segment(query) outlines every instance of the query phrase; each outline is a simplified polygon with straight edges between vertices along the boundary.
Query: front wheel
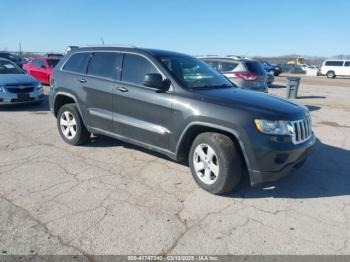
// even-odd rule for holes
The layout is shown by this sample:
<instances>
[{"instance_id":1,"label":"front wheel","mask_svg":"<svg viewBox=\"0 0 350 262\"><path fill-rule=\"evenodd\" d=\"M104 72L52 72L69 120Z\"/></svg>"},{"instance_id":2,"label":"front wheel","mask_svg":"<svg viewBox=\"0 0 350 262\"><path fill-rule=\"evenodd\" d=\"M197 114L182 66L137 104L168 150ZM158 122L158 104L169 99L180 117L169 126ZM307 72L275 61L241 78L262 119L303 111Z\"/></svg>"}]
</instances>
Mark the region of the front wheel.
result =
<instances>
[{"instance_id":1,"label":"front wheel","mask_svg":"<svg viewBox=\"0 0 350 262\"><path fill-rule=\"evenodd\" d=\"M65 142L72 145L80 145L86 142L90 138L91 134L87 130L83 122L76 104L64 104L59 110L57 117L57 124L60 135Z\"/></svg>"},{"instance_id":2,"label":"front wheel","mask_svg":"<svg viewBox=\"0 0 350 262\"><path fill-rule=\"evenodd\" d=\"M197 136L193 142L189 155L189 162L192 175L198 185L203 189L214 194L222 194L233 190L239 183L242 172L242 162L240 153L236 145L228 136L218 133L206 132Z\"/></svg>"}]
</instances>

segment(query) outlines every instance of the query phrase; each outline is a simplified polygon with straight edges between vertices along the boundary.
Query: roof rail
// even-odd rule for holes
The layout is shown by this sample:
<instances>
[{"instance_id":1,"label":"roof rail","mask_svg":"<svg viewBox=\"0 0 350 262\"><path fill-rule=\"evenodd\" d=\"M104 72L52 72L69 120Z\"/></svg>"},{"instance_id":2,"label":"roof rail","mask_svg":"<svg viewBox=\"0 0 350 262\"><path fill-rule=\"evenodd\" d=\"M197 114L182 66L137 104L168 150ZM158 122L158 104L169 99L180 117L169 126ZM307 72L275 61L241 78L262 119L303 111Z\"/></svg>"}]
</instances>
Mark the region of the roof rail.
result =
<instances>
[{"instance_id":1,"label":"roof rail","mask_svg":"<svg viewBox=\"0 0 350 262\"><path fill-rule=\"evenodd\" d=\"M124 47L133 48L137 48L136 46L127 44L112 44L104 45L98 44L96 45L90 45L78 46L81 47Z\"/></svg>"},{"instance_id":2,"label":"roof rail","mask_svg":"<svg viewBox=\"0 0 350 262\"><path fill-rule=\"evenodd\" d=\"M227 57L229 57L237 59L242 59L242 57L237 55L227 55Z\"/></svg>"}]
</instances>

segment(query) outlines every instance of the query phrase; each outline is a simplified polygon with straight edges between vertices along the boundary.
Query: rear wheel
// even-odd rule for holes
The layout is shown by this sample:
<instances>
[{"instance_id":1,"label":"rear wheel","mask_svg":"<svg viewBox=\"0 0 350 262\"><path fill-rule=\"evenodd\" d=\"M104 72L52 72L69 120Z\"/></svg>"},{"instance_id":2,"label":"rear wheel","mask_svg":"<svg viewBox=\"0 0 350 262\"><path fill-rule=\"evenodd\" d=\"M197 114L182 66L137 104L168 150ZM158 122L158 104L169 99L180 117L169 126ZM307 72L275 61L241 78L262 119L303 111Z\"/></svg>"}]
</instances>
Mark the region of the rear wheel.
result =
<instances>
[{"instance_id":1,"label":"rear wheel","mask_svg":"<svg viewBox=\"0 0 350 262\"><path fill-rule=\"evenodd\" d=\"M216 194L220 194L231 191L238 185L242 172L242 162L239 150L233 141L227 136L218 133L206 132L208 133L203 133L197 136L193 142L189 156L189 162L192 175L199 186L210 193Z\"/></svg>"},{"instance_id":2,"label":"rear wheel","mask_svg":"<svg viewBox=\"0 0 350 262\"><path fill-rule=\"evenodd\" d=\"M91 133L88 132L83 122L76 104L64 104L59 110L57 117L57 124L60 135L65 142L72 145L80 145L86 142L90 137Z\"/></svg>"},{"instance_id":3,"label":"rear wheel","mask_svg":"<svg viewBox=\"0 0 350 262\"><path fill-rule=\"evenodd\" d=\"M328 71L327 74L327 78L335 78L336 76L334 71Z\"/></svg>"}]
</instances>

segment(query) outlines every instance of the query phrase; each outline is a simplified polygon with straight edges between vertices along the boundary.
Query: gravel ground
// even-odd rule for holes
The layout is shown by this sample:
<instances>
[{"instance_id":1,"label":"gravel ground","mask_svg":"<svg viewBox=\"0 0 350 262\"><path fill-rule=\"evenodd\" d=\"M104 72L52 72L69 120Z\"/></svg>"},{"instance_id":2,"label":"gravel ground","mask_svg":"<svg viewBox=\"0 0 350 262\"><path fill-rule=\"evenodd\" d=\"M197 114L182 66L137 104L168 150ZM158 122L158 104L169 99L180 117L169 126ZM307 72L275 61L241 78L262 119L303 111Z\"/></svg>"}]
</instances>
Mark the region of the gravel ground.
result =
<instances>
[{"instance_id":1,"label":"gravel ground","mask_svg":"<svg viewBox=\"0 0 350 262\"><path fill-rule=\"evenodd\" d=\"M198 188L192 178L188 167L173 162L157 154L105 137L94 137L90 144L75 148L64 143L57 132L55 118L49 113L47 102L38 107L32 106L0 109L0 253L7 254L226 254L350 254L350 141L350 79L332 79L303 77L298 102L307 105L312 112L313 127L318 139L313 153L302 168L282 180L257 188L250 188L247 181L243 181L237 191L224 196L214 196ZM269 93L284 96L286 77L276 77L277 82Z\"/></svg>"}]
</instances>

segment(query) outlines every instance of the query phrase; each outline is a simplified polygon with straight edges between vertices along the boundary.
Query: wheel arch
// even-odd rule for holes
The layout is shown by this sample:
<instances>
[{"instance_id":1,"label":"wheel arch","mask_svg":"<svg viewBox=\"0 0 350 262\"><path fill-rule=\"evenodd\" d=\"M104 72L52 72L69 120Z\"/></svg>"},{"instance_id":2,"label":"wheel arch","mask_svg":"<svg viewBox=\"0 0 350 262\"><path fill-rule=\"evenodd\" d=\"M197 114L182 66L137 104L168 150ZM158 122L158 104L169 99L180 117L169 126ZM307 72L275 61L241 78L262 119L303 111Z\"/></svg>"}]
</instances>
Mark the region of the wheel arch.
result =
<instances>
[{"instance_id":1,"label":"wheel arch","mask_svg":"<svg viewBox=\"0 0 350 262\"><path fill-rule=\"evenodd\" d=\"M55 117L57 117L57 114L59 110L59 108L66 104L70 103L74 103L76 104L80 115L83 121L84 125L88 128L87 124L80 108L77 98L72 94L65 92L57 92L54 97L53 102L53 112Z\"/></svg>"},{"instance_id":2,"label":"wheel arch","mask_svg":"<svg viewBox=\"0 0 350 262\"><path fill-rule=\"evenodd\" d=\"M238 131L225 127L213 124L199 122L195 122L188 125L184 130L181 135L178 143L176 149L176 158L179 162L187 159L190 148L195 137L202 133L207 132L215 132L219 133L224 134L230 137L233 142L237 145L240 151L245 167L247 171L251 170L251 166L246 149L246 147L243 141L240 137Z\"/></svg>"}]
</instances>

